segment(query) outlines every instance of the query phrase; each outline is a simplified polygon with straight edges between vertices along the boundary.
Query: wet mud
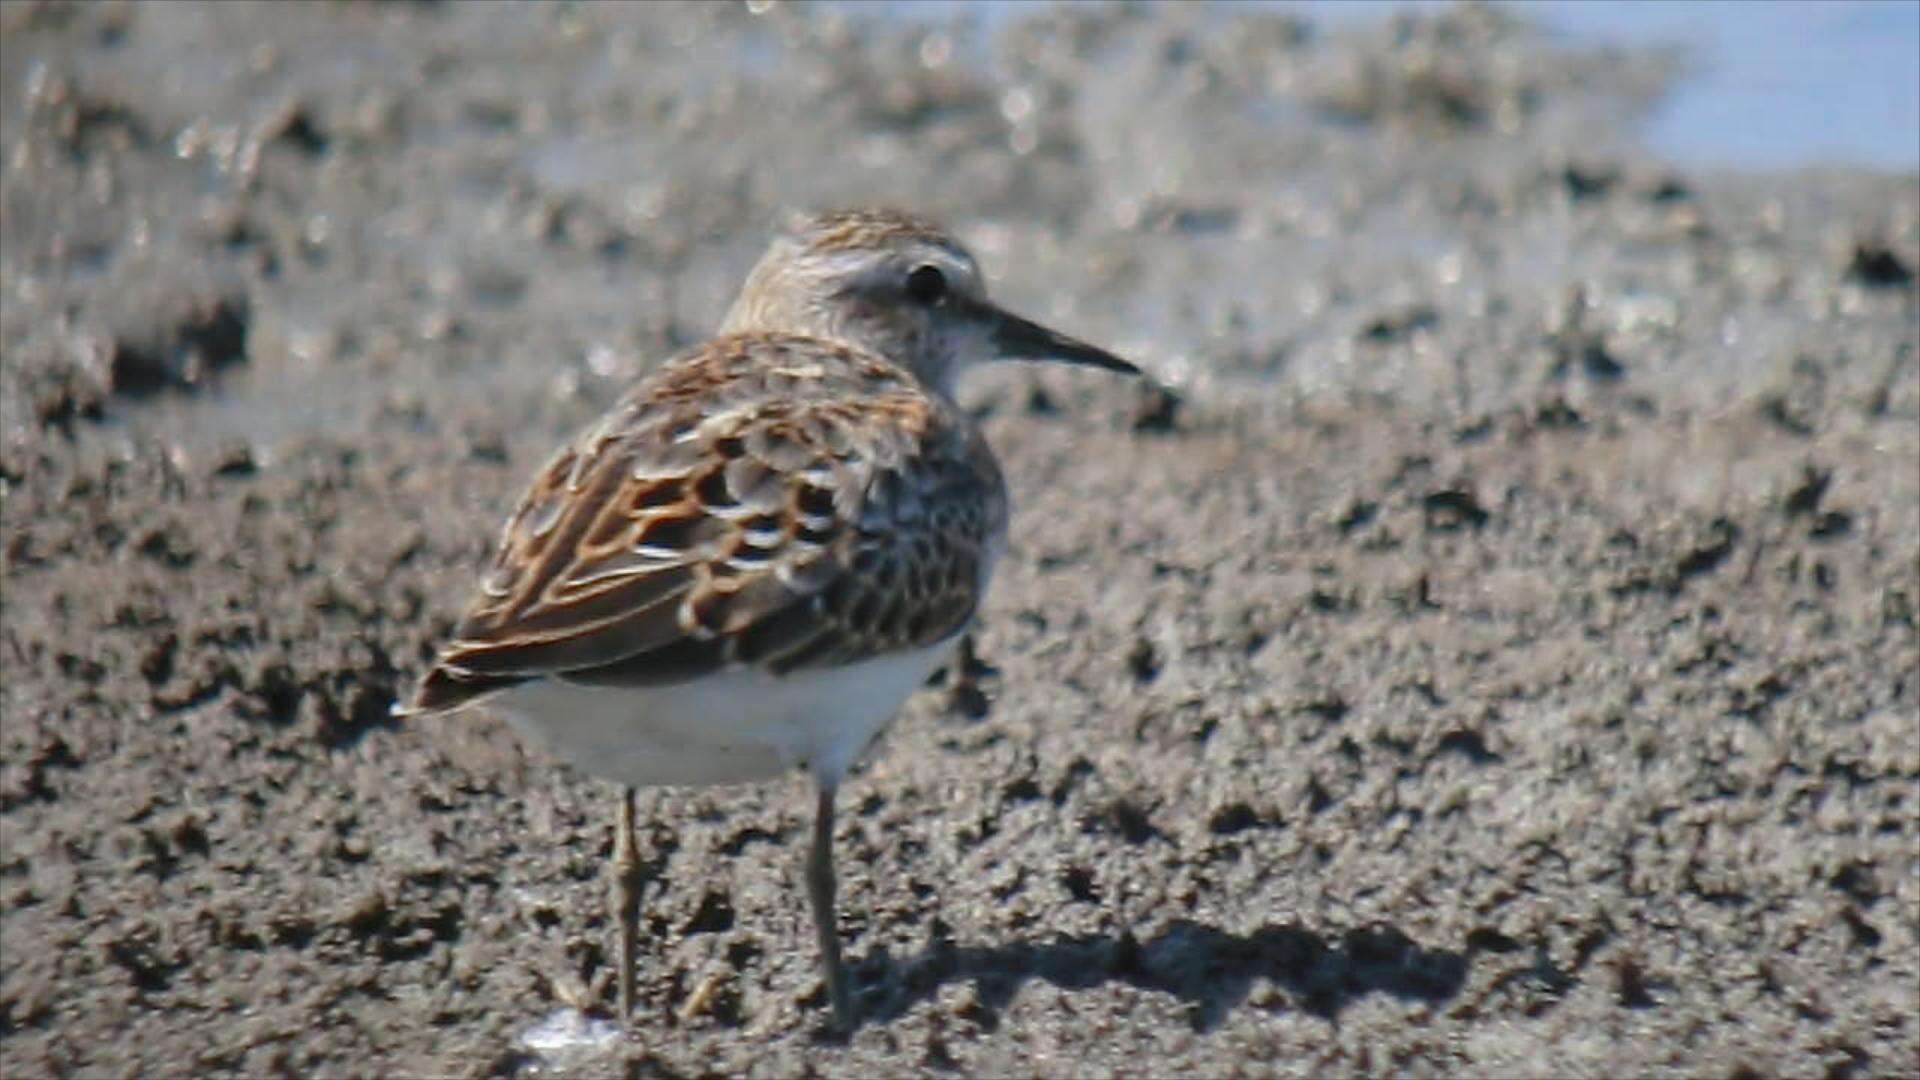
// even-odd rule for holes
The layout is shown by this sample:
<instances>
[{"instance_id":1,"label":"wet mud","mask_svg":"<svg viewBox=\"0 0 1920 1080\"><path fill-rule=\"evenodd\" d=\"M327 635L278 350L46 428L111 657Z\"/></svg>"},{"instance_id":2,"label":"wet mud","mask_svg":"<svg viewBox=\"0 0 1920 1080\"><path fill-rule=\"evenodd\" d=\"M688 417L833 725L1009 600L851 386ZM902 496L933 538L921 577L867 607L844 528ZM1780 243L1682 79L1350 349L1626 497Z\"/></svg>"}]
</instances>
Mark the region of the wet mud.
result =
<instances>
[{"instance_id":1,"label":"wet mud","mask_svg":"<svg viewBox=\"0 0 1920 1080\"><path fill-rule=\"evenodd\" d=\"M1338 30L1257 8L1079 8L964 24L787 6L7 5L1 8L0 587L0 1071L8 1075L1040 1074L1895 1075L1920 1062L1920 292L1920 185L1910 173L1687 174L1636 149L1632 123L1680 73L1670 56L1589 50L1477 7ZM810 803L802 783L646 794L641 1012L627 1037L607 1038L613 934L604 917L614 791L539 756L485 714L399 724L387 714L454 620L512 502L539 462L649 364L707 333L784 210L867 203L907 205L951 222L1009 305L1138 359L1166 389L1063 370L993 369L962 388L1004 461L1018 506L967 688L918 694L841 792L842 924L866 1022L848 1042L831 1039L797 871Z\"/></svg>"}]
</instances>

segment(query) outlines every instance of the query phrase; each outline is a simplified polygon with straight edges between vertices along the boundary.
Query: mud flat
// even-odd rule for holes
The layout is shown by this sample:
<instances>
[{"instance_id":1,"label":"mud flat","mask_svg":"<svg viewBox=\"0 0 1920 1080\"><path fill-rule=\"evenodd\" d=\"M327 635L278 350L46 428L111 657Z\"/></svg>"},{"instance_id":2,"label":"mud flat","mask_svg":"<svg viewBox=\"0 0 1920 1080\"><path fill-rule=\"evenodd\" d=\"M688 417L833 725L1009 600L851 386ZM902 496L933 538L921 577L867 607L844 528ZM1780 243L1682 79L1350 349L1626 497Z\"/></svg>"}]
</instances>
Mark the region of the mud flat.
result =
<instances>
[{"instance_id":1,"label":"mud flat","mask_svg":"<svg viewBox=\"0 0 1920 1080\"><path fill-rule=\"evenodd\" d=\"M1092 8L972 27L792 9L223 4L142 6L1 6L0 579L0 1071L8 1075L705 1073L1887 1075L1920 1061L1920 629L1920 180L1908 173L1687 174L1634 148L1631 122L1675 74L1663 55L1571 50L1479 9L1336 31L1269 12ZM965 389L1006 461L1020 510L982 630L985 700L919 695L843 794L843 921L869 1021L847 1045L830 1042L795 866L808 810L803 785L648 795L644 1013L629 1040L602 1038L612 935L602 916L612 792L529 753L489 717L397 727L385 712L448 627L526 475L648 363L707 333L782 209L874 201L938 212L968 237L1009 302L1136 357L1178 390L1178 401L1075 372L989 371Z\"/></svg>"}]
</instances>

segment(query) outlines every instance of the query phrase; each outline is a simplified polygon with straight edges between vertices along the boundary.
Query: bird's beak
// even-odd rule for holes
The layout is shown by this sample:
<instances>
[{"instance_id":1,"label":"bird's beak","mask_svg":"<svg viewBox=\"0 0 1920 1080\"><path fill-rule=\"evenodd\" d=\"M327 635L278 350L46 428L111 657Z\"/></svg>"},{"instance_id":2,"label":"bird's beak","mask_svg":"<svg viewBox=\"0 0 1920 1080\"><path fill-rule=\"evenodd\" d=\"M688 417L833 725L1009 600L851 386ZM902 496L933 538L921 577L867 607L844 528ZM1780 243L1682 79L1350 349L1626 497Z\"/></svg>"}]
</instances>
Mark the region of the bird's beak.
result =
<instances>
[{"instance_id":1,"label":"bird's beak","mask_svg":"<svg viewBox=\"0 0 1920 1080\"><path fill-rule=\"evenodd\" d=\"M982 304L978 315L989 325L991 343L1002 358L1041 361L1052 361L1083 365L1131 375L1142 374L1136 366L1100 348L1052 330L989 304Z\"/></svg>"}]
</instances>

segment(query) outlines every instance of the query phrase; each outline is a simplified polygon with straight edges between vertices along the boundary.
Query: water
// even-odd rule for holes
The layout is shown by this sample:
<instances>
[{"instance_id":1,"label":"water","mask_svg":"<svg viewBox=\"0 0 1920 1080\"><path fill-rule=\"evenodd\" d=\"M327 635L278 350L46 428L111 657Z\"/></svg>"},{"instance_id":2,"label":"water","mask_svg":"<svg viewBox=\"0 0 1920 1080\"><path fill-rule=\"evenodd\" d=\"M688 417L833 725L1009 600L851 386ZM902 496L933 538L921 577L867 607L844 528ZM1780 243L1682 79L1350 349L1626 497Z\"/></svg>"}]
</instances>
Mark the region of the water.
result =
<instances>
[{"instance_id":1,"label":"water","mask_svg":"<svg viewBox=\"0 0 1920 1080\"><path fill-rule=\"evenodd\" d=\"M1684 167L1774 169L1829 165L1901 170L1920 168L1920 1L1898 0L1502 0L1541 26L1551 38L1568 43L1680 48L1690 71L1646 120L1640 134L1650 148ZM1270 0L1276 5L1332 27L1380 19L1402 10L1444 8L1451 0ZM892 0L884 6L897 17L939 21L966 12L991 26L1045 6L1044 0L1010 0L976 7L953 0ZM867 4L852 4L850 10L874 10Z\"/></svg>"},{"instance_id":2,"label":"water","mask_svg":"<svg viewBox=\"0 0 1920 1080\"><path fill-rule=\"evenodd\" d=\"M1920 167L1920 4L1906 0L1819 0L1730 3L1723 0L1664 0L1660 2L1562 2L1527 5L1551 31L1567 39L1596 39L1632 44L1675 43L1688 50L1693 71L1649 120L1644 135L1651 147L1680 162L1711 167L1778 168L1830 163L1901 170Z\"/></svg>"}]
</instances>

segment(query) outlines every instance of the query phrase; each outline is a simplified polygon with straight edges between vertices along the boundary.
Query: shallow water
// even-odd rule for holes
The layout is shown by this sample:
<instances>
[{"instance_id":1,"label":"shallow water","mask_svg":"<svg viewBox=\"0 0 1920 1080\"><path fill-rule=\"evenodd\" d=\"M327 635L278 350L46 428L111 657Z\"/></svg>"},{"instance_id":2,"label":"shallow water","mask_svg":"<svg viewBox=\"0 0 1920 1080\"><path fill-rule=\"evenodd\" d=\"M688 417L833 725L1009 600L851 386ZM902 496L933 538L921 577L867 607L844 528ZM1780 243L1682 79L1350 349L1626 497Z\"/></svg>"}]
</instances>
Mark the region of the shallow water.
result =
<instances>
[{"instance_id":1,"label":"shallow water","mask_svg":"<svg viewBox=\"0 0 1920 1080\"><path fill-rule=\"evenodd\" d=\"M1769 3L1726 0L1508 0L1497 5L1537 21L1551 38L1573 45L1611 44L1681 50L1689 72L1647 116L1640 131L1649 149L1681 165L1706 168L1771 169L1824 165L1895 169L1920 167L1920 4L1893 0L1778 0ZM1409 9L1445 9L1453 0L1271 0L1271 5L1331 26L1378 20ZM1006 0L976 8L957 0L904 0L882 5L848 4L848 10L886 7L898 18L937 21L968 13L992 26L1049 5L1043 0Z\"/></svg>"}]
</instances>

